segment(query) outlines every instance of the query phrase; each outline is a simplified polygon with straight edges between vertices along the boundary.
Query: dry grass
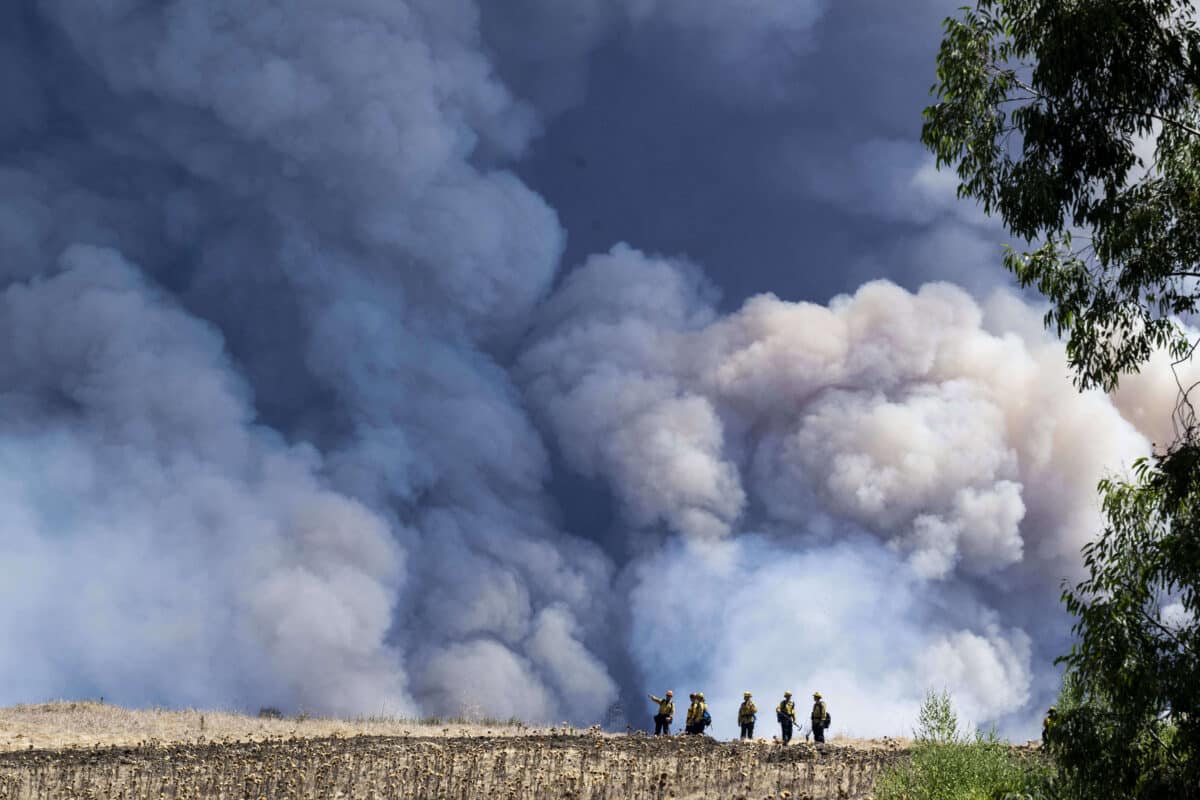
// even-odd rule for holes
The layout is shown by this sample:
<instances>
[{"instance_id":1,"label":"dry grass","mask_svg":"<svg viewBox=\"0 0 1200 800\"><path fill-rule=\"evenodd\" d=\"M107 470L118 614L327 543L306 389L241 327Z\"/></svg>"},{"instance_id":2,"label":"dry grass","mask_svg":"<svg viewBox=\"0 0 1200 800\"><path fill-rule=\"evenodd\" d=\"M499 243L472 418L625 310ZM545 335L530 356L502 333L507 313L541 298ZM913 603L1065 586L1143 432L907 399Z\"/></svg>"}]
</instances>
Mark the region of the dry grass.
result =
<instances>
[{"instance_id":1,"label":"dry grass","mask_svg":"<svg viewBox=\"0 0 1200 800\"><path fill-rule=\"evenodd\" d=\"M0 751L90 746L129 745L153 741L164 743L195 743L207 741L261 739L285 737L305 738L344 737L356 735L381 736L461 737L482 735L499 736L521 736L549 731L502 722L481 724L459 720L410 720L391 718L332 719L328 718L266 718L222 711L170 710L159 709L135 710L93 702L58 702L0 708Z\"/></svg>"},{"instance_id":2,"label":"dry grass","mask_svg":"<svg viewBox=\"0 0 1200 800\"><path fill-rule=\"evenodd\" d=\"M643 735L603 735L596 731L453 725L428 726L395 720L350 721L269 719L205 712L205 732L199 732L199 712L131 711L95 704L55 704L0 710L0 730L20 743L0 755L0 800L74 799L173 800L250 798L269 800L468 798L548 800L684 800L702 798L796 800L868 797L876 776L887 765L907 756L903 743L889 739L851 747L837 740L819 749L802 741L785 748L767 741L719 743L705 737L651 737Z\"/></svg>"}]
</instances>

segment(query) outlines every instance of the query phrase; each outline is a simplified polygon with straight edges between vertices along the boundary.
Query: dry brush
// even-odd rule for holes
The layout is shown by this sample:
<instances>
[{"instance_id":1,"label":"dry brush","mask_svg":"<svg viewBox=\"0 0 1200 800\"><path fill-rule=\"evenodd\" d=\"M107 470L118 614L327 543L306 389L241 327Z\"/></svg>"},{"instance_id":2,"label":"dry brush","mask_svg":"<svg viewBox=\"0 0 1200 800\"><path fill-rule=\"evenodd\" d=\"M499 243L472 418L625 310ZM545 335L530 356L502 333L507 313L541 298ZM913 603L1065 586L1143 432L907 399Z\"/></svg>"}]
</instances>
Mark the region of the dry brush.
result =
<instances>
[{"instance_id":1,"label":"dry brush","mask_svg":"<svg viewBox=\"0 0 1200 800\"><path fill-rule=\"evenodd\" d=\"M64 799L185 800L295 800L325 798L356 800L471 800L478 798L537 800L656 800L696 798L794 799L865 798L881 768L906 755L900 749L865 749L827 745L821 750L802 744L784 748L772 743L721 743L702 737L605 736L588 733L517 737L373 737L286 738L165 745L149 742L141 745L37 750L0 754L0 800Z\"/></svg>"}]
</instances>

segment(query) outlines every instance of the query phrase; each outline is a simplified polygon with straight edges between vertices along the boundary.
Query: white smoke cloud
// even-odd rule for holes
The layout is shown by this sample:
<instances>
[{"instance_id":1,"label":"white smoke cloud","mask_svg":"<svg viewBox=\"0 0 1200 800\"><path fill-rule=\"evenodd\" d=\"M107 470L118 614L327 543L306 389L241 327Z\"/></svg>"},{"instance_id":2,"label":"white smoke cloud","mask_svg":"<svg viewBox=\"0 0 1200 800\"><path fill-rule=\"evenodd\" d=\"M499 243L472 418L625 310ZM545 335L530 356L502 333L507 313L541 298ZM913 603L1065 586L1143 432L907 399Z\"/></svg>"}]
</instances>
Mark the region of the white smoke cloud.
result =
<instances>
[{"instance_id":1,"label":"white smoke cloud","mask_svg":"<svg viewBox=\"0 0 1200 800\"><path fill-rule=\"evenodd\" d=\"M1180 427L1181 420L1172 413L1176 399L1181 399L1180 391L1188 391L1193 407L1198 399L1192 390L1200 380L1200 367L1194 359L1175 365L1167 352L1157 351L1137 374L1125 376L1112 395L1113 401L1127 419L1162 451L1178 438L1182 431ZM1196 339L1197 331L1189 327L1188 334L1192 341ZM1186 415L1187 409L1183 407L1182 412Z\"/></svg>"},{"instance_id":2,"label":"white smoke cloud","mask_svg":"<svg viewBox=\"0 0 1200 800\"><path fill-rule=\"evenodd\" d=\"M776 518L802 524L816 500L841 517L875 530L902 532L895 542L913 555L914 565L924 576L940 577L952 570L960 556L980 572L1021 560L1022 542L1017 529L1025 511L1019 485L1011 480L1017 475L1015 454L1007 447L1000 411L964 381L917 387L890 400L882 394L830 391L809 406L796 428L766 442L755 466L767 508ZM817 496L797 506L796 487L808 485Z\"/></svg>"},{"instance_id":3,"label":"white smoke cloud","mask_svg":"<svg viewBox=\"0 0 1200 800\"><path fill-rule=\"evenodd\" d=\"M728 534L749 500L766 523L803 527L816 513L830 514L876 534L903 554L923 577L945 577L959 567L982 574L1021 563L1032 541L1037 559L1057 555L1050 569L1063 571L1098 524L1093 488L1103 466L1129 465L1147 445L1102 394L1078 395L1064 375L1060 347L1040 332L1030 341L989 332L977 303L951 285L930 284L914 295L887 283L873 283L826 306L784 303L771 296L754 297L733 315L705 324L713 316L676 266L621 247L581 268L546 307L552 320L523 359L530 391L579 469L604 475L617 489L635 526L660 517L685 536ZM659 302L667 312L655 318L638 299L623 317L614 308L623 297L660 295L664 286L684 287L693 310L675 310L679 302ZM668 401L704 409L702 426L689 413L668 413L650 424L662 436L651 436L635 422ZM658 475L672 454L690 468L669 470L685 488L664 487ZM718 525L697 528L688 523L695 514L717 510ZM1030 508L1038 511L1035 525L1021 526ZM1093 456L1086 470L1074 462L1085 454ZM591 448L616 455L599 462ZM555 311L557 303L571 307L570 316ZM629 347L632 329L643 344Z\"/></svg>"},{"instance_id":4,"label":"white smoke cloud","mask_svg":"<svg viewBox=\"0 0 1200 800\"><path fill-rule=\"evenodd\" d=\"M551 720L557 708L552 697L539 681L529 661L497 642L484 639L446 645L431 652L423 670L418 673L418 683L430 707L448 709L468 715L485 711L488 716L503 719L514 717L521 719Z\"/></svg>"},{"instance_id":5,"label":"white smoke cloud","mask_svg":"<svg viewBox=\"0 0 1200 800\"><path fill-rule=\"evenodd\" d=\"M859 642L882 635L903 638L887 652L912 664L896 673L879 659L844 651L811 679L854 696L846 724L881 733L912 709L930 684L954 689L964 713L979 724L1017 714L1032 696L1032 637L989 606L986 580L1054 597L1060 580L1079 576L1078 551L1101 527L1095 483L1148 452L1148 443L1103 393L1075 391L1064 366L1062 345L1042 331L1037 312L1011 296L998 294L983 307L950 284L929 284L914 294L880 281L821 306L759 295L728 316L718 317L691 267L619 246L573 272L545 307L545 317L521 362L528 393L575 468L604 479L622 500L626 524L656 542L659 521L692 545L660 551L659 559L684 559L688 568L638 567L633 613L642 638L740 639L676 664L661 663L649 642L634 648L647 674L705 677L732 700L741 690L732 681L780 675L778 663L754 670L739 658L730 670L713 666L739 646L757 654L777 652L776 637L814 638L824 648L837 630ZM839 562L829 586L793 594L776 588L791 580L742 562L741 548L768 549L768 560L806 566L831 547L841 554L869 552L864 536L876 540L894 560L867 577ZM916 594L960 597L969 620L934 602L899 603L874 622L828 598L850 592L870 603L899 582ZM776 591L761 617L788 625L787 632L755 628L760 609L745 609L728 595L741 591L759 597ZM1158 386L1147 388L1146 405L1165 413L1171 406ZM771 545L744 545L741 531L768 531ZM889 704L869 684L885 674L881 686L906 700ZM700 617L658 597L696 605ZM1003 610L1021 621L1020 600ZM704 426L684 409L703 408ZM682 645L662 649L674 657Z\"/></svg>"},{"instance_id":6,"label":"white smoke cloud","mask_svg":"<svg viewBox=\"0 0 1200 800\"><path fill-rule=\"evenodd\" d=\"M591 267L574 272L544 310L546 322L564 327L564 336L540 343L525 361L532 373L530 391L546 409L566 456L581 473L611 480L634 524L645 526L663 518L673 529L704 538L727 535L745 500L734 465L721 457L723 426L708 399L686 390L671 372L671 357L679 330L711 320L714 313L703 304L711 292L694 269L665 262L651 264L626 246L618 246L608 256L596 256Z\"/></svg>"},{"instance_id":7,"label":"white smoke cloud","mask_svg":"<svg viewBox=\"0 0 1200 800\"><path fill-rule=\"evenodd\" d=\"M246 387L231 371L218 334L150 290L131 267L112 251L78 247L64 253L60 270L46 278L10 285L0 298L0 403L3 407L0 562L5 564L0 625L8 642L0 672L11 680L5 695L14 698L54 697L68 686L111 688L132 702L302 704L320 711L364 706L404 713L414 708L386 639L402 574L402 555L377 514L321 485L319 455L310 448L287 446L277 435L254 424Z\"/></svg>"},{"instance_id":8,"label":"white smoke cloud","mask_svg":"<svg viewBox=\"0 0 1200 800\"><path fill-rule=\"evenodd\" d=\"M956 699L956 707L968 721L989 720L1021 707L1029 698L1030 638L1019 630L1006 635L994 624L987 624L982 634L963 630L942 636L919 653L917 669L930 687L948 689Z\"/></svg>"},{"instance_id":9,"label":"white smoke cloud","mask_svg":"<svg viewBox=\"0 0 1200 800\"><path fill-rule=\"evenodd\" d=\"M677 541L634 569L639 581L633 599L635 647L648 672L677 693L704 690L718 737L737 734L736 710L743 691L752 691L759 709L756 736L779 734L773 711L785 690L793 692L803 721L812 692L820 691L827 701L838 732L860 735L909 735L926 689L951 690L965 722L977 722L1002 716L1027 702L1032 665L1028 638L1021 631L1002 628L994 613L966 600L950 615L893 553L878 544L846 532L837 543L797 550L783 543L750 534L712 548Z\"/></svg>"},{"instance_id":10,"label":"white smoke cloud","mask_svg":"<svg viewBox=\"0 0 1200 800\"><path fill-rule=\"evenodd\" d=\"M570 698L572 704L584 709L597 720L617 695L618 688L602 663L577 642L577 621L565 608L551 607L540 612L535 622L528 649L533 659L549 677L561 697Z\"/></svg>"}]
</instances>

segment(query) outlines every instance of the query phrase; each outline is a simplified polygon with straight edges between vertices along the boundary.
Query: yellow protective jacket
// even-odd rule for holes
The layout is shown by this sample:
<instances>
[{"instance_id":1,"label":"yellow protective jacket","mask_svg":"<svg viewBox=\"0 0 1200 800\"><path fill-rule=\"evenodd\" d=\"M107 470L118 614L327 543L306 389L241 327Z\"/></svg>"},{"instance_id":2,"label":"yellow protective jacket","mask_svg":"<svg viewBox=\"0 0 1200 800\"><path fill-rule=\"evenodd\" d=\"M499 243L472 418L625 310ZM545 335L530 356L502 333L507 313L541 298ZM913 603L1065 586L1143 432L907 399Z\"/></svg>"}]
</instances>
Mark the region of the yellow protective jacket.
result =
<instances>
[{"instance_id":1,"label":"yellow protective jacket","mask_svg":"<svg viewBox=\"0 0 1200 800\"><path fill-rule=\"evenodd\" d=\"M823 700L819 700L814 703L811 715L811 720L816 723L823 725L827 712L827 708L825 703Z\"/></svg>"},{"instance_id":2,"label":"yellow protective jacket","mask_svg":"<svg viewBox=\"0 0 1200 800\"><path fill-rule=\"evenodd\" d=\"M704 712L708 709L706 703L698 701L693 703L689 708L687 716L687 725L699 724L702 721Z\"/></svg>"},{"instance_id":3,"label":"yellow protective jacket","mask_svg":"<svg viewBox=\"0 0 1200 800\"><path fill-rule=\"evenodd\" d=\"M651 694L649 696L652 701L658 704L659 708L658 713L669 719L673 717L675 709L672 698L660 698Z\"/></svg>"},{"instance_id":4,"label":"yellow protective jacket","mask_svg":"<svg viewBox=\"0 0 1200 800\"><path fill-rule=\"evenodd\" d=\"M1043 722L1042 739L1045 740L1050 736L1057 722L1057 716L1048 714L1044 718Z\"/></svg>"},{"instance_id":5,"label":"yellow protective jacket","mask_svg":"<svg viewBox=\"0 0 1200 800\"><path fill-rule=\"evenodd\" d=\"M784 700L777 707L777 713L781 714L790 719L794 720L795 716L795 705L793 701L789 700Z\"/></svg>"},{"instance_id":6,"label":"yellow protective jacket","mask_svg":"<svg viewBox=\"0 0 1200 800\"><path fill-rule=\"evenodd\" d=\"M756 705L750 700L745 700L738 709L738 721L740 725L744 725L749 724L754 721L757 710Z\"/></svg>"}]
</instances>

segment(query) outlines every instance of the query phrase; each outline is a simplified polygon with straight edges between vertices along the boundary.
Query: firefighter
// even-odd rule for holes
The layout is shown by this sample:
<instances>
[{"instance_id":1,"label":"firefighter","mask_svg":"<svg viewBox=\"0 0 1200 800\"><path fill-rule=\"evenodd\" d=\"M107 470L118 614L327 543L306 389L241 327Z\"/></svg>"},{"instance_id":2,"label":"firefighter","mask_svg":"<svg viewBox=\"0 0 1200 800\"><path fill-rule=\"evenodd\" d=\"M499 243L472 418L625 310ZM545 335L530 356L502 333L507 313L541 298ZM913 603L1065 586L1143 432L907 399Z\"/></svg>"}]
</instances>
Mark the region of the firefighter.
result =
<instances>
[{"instance_id":1,"label":"firefighter","mask_svg":"<svg viewBox=\"0 0 1200 800\"><path fill-rule=\"evenodd\" d=\"M790 741L795 723L795 705L791 698L793 694L789 691L784 691L783 700L777 705L777 719L781 726L781 740L785 745Z\"/></svg>"},{"instance_id":2,"label":"firefighter","mask_svg":"<svg viewBox=\"0 0 1200 800\"><path fill-rule=\"evenodd\" d=\"M1057 722L1057 710L1055 706L1050 706L1043 721L1042 737L1043 745L1047 742Z\"/></svg>"},{"instance_id":3,"label":"firefighter","mask_svg":"<svg viewBox=\"0 0 1200 800\"><path fill-rule=\"evenodd\" d=\"M741 730L740 735L740 739L753 739L757 708L752 699L752 694L748 691L744 693L744 699L738 711L738 720Z\"/></svg>"},{"instance_id":4,"label":"firefighter","mask_svg":"<svg viewBox=\"0 0 1200 800\"><path fill-rule=\"evenodd\" d=\"M814 702L811 715L812 734L815 742L824 743L824 732L830 723L830 716L826 704L822 699L822 695L818 692L814 692L813 696Z\"/></svg>"},{"instance_id":5,"label":"firefighter","mask_svg":"<svg viewBox=\"0 0 1200 800\"><path fill-rule=\"evenodd\" d=\"M686 716L685 725L685 733L690 734L694 733L694 728L698 702L696 698L696 693L689 693L689 705Z\"/></svg>"},{"instance_id":6,"label":"firefighter","mask_svg":"<svg viewBox=\"0 0 1200 800\"><path fill-rule=\"evenodd\" d=\"M650 694L649 697L653 702L658 704L658 713L654 716L655 728L655 735L669 735L670 731L670 725L673 720L674 711L673 694L672 690L667 690L664 697L660 698Z\"/></svg>"},{"instance_id":7,"label":"firefighter","mask_svg":"<svg viewBox=\"0 0 1200 800\"><path fill-rule=\"evenodd\" d=\"M706 703L702 692L698 692L693 695L692 707L689 710L689 722L687 732L689 734L696 735L703 734L706 726L711 724Z\"/></svg>"}]
</instances>

